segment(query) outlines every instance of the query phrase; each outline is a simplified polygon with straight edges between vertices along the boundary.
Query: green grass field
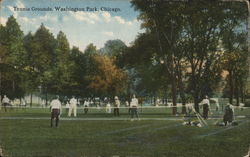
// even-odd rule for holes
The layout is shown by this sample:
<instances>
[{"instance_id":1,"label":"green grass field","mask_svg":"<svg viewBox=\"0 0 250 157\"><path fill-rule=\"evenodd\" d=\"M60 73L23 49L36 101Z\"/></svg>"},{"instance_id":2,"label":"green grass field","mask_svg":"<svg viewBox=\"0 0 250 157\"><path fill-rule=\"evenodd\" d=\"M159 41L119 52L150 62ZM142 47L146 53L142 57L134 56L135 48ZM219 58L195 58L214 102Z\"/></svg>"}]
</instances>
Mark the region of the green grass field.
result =
<instances>
[{"instance_id":1,"label":"green grass field","mask_svg":"<svg viewBox=\"0 0 250 157\"><path fill-rule=\"evenodd\" d=\"M74 157L96 157L100 156L105 157L134 157L155 156L178 157L242 157L247 154L250 144L250 118L238 118L239 125L235 126L229 126L225 127L215 126L214 124L217 119L211 119L207 121L209 126L200 128L192 126L182 126L182 116L176 117L176 120L153 120L156 117L169 117L168 113L164 114L154 114L149 112L141 113L141 121L118 120L111 115L92 111L89 115L85 115L81 112L77 118L68 119L63 115L64 119L60 121L59 128L50 128L49 113L47 109L14 109L6 113L0 110L0 145L3 150L4 157L43 157L47 156ZM84 118L113 118L115 120L84 120ZM120 118L130 118L124 111ZM249 115L250 111L246 110L243 115ZM152 120L145 120L142 118L149 118L150 116ZM7 119L14 116L17 119ZM25 117L29 117L32 119L21 119Z\"/></svg>"}]
</instances>

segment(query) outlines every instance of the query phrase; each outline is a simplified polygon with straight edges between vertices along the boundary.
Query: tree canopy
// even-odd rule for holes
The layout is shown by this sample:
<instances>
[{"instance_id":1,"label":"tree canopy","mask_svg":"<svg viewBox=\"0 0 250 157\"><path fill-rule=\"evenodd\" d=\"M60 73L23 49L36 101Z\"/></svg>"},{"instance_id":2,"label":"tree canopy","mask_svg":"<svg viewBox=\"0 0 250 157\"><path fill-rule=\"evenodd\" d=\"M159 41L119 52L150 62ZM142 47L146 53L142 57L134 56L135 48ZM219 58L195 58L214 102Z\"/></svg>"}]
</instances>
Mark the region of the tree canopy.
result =
<instances>
[{"instance_id":1,"label":"tree canopy","mask_svg":"<svg viewBox=\"0 0 250 157\"><path fill-rule=\"evenodd\" d=\"M103 48L98 49L93 43L89 43L83 52L77 47L71 46L66 34L61 30L55 37L43 23L34 33L24 34L14 17L10 16L5 26L0 25L0 85L1 95L6 94L13 98L20 98L27 94L31 95L38 90L47 99L48 94L58 94L62 96L93 97L101 97L119 95L129 97L133 92L141 96L166 97L175 107L179 101L184 105L188 102L194 102L196 110L199 111L198 103L205 95L212 96L223 96L228 97L231 104L236 97L237 104L248 96L246 90L249 65L247 61L247 33L246 29L247 21L247 8L241 3L236 2L208 1L185 1L147 0L131 0L132 7L139 12L138 18L141 22L141 28L146 31L139 34L131 44L127 45L119 39L106 41ZM177 113L174 106L173 114Z\"/></svg>"}]
</instances>

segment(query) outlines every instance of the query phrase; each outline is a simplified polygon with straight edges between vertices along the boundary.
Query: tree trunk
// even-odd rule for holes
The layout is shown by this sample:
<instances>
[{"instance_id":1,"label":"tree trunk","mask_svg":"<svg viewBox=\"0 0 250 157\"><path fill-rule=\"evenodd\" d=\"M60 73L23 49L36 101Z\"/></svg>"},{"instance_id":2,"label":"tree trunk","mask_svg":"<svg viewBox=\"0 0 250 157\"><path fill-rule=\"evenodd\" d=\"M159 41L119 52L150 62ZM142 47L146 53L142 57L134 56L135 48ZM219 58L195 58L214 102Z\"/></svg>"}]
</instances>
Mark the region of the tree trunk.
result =
<instances>
[{"instance_id":1,"label":"tree trunk","mask_svg":"<svg viewBox=\"0 0 250 157\"><path fill-rule=\"evenodd\" d=\"M186 100L184 90L184 86L182 81L181 72L179 72L178 81L179 79L178 83L179 85L180 95L182 103L182 114L186 114L186 105L185 107L186 103Z\"/></svg>"},{"instance_id":2,"label":"tree trunk","mask_svg":"<svg viewBox=\"0 0 250 157\"><path fill-rule=\"evenodd\" d=\"M186 99L184 93L185 92L180 92L181 97L182 101L182 114L186 114Z\"/></svg>"},{"instance_id":3,"label":"tree trunk","mask_svg":"<svg viewBox=\"0 0 250 157\"><path fill-rule=\"evenodd\" d=\"M199 92L197 88L197 84L194 78L193 80L193 92L194 106L195 111L199 113Z\"/></svg>"},{"instance_id":4,"label":"tree trunk","mask_svg":"<svg viewBox=\"0 0 250 157\"><path fill-rule=\"evenodd\" d=\"M46 101L46 108L48 105L48 98L47 87L46 89L46 94L45 95L46 99L45 97Z\"/></svg>"},{"instance_id":5,"label":"tree trunk","mask_svg":"<svg viewBox=\"0 0 250 157\"><path fill-rule=\"evenodd\" d=\"M177 110L176 105L177 105L176 98L176 80L174 76L172 78L172 83L171 81L172 85L172 88L171 86L172 89L171 88L172 93L172 98L173 108L173 112L172 110L173 115L176 115L177 114Z\"/></svg>"},{"instance_id":6,"label":"tree trunk","mask_svg":"<svg viewBox=\"0 0 250 157\"><path fill-rule=\"evenodd\" d=\"M239 90L239 85L236 79L235 82L235 93L236 105L239 106L239 99L240 101L239 97L239 93L240 95Z\"/></svg>"},{"instance_id":7,"label":"tree trunk","mask_svg":"<svg viewBox=\"0 0 250 157\"><path fill-rule=\"evenodd\" d=\"M156 106L156 96L154 94L153 101L154 106Z\"/></svg>"},{"instance_id":8,"label":"tree trunk","mask_svg":"<svg viewBox=\"0 0 250 157\"><path fill-rule=\"evenodd\" d=\"M30 98L30 106L32 106L33 93L31 91Z\"/></svg>"},{"instance_id":9,"label":"tree trunk","mask_svg":"<svg viewBox=\"0 0 250 157\"><path fill-rule=\"evenodd\" d=\"M230 90L229 93L230 91L229 96L229 103L232 104L233 104L233 99L234 91L234 87L232 75L232 71L229 71L229 86Z\"/></svg>"},{"instance_id":10,"label":"tree trunk","mask_svg":"<svg viewBox=\"0 0 250 157\"><path fill-rule=\"evenodd\" d=\"M194 92L196 93L194 96L194 103L195 111L199 113L199 101L198 92Z\"/></svg>"},{"instance_id":11,"label":"tree trunk","mask_svg":"<svg viewBox=\"0 0 250 157\"><path fill-rule=\"evenodd\" d=\"M194 100L194 105L195 111L199 113L199 100L198 95L194 94L193 96ZM195 93L196 93L196 92L195 91Z\"/></svg>"},{"instance_id":12,"label":"tree trunk","mask_svg":"<svg viewBox=\"0 0 250 157\"><path fill-rule=\"evenodd\" d=\"M236 106L239 106L240 101L239 96L237 93L236 100Z\"/></svg>"},{"instance_id":13,"label":"tree trunk","mask_svg":"<svg viewBox=\"0 0 250 157\"><path fill-rule=\"evenodd\" d=\"M240 88L240 92L241 102L244 103L244 88L242 83L241 82Z\"/></svg>"},{"instance_id":14,"label":"tree trunk","mask_svg":"<svg viewBox=\"0 0 250 157\"><path fill-rule=\"evenodd\" d=\"M196 77L194 65L192 63L191 70L192 68L191 82L192 88L191 86L192 92L192 94L194 102L194 107L195 111L199 113L199 98L198 94L197 85L198 81L195 80L197 80Z\"/></svg>"},{"instance_id":15,"label":"tree trunk","mask_svg":"<svg viewBox=\"0 0 250 157\"><path fill-rule=\"evenodd\" d=\"M0 109L1 109L2 101L2 92L1 91L2 91L1 87L2 89L1 84L2 75L0 70ZM0 60L1 62L1 57Z\"/></svg>"},{"instance_id":16,"label":"tree trunk","mask_svg":"<svg viewBox=\"0 0 250 157\"><path fill-rule=\"evenodd\" d=\"M15 81L13 79L12 84L12 88L14 95L15 93Z\"/></svg>"}]
</instances>

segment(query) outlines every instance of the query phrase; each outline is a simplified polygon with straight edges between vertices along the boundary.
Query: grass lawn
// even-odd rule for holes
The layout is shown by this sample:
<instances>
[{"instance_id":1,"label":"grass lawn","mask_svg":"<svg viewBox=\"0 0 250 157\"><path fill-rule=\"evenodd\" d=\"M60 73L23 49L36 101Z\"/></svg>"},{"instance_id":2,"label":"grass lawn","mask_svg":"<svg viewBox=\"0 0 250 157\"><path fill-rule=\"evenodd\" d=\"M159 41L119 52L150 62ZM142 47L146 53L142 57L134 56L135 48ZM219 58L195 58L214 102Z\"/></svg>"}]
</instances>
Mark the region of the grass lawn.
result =
<instances>
[{"instance_id":1,"label":"grass lawn","mask_svg":"<svg viewBox=\"0 0 250 157\"><path fill-rule=\"evenodd\" d=\"M4 111L3 107L0 111L0 117L13 117L11 116L18 117L49 117L50 115L50 109L48 108L8 108L7 112L4 112ZM162 117L177 117L172 115L172 108L164 108L156 107L154 108L148 108L138 109L138 110L140 117L153 117L157 118ZM113 117L113 116L112 112L111 114L106 113L104 108L100 109L92 108L89 109L88 114L84 114L84 110L82 108L78 108L77 115L79 117L85 118L88 117L94 117L92 118L99 117ZM238 116L244 115L245 116L250 116L250 108L246 108L244 110L236 109L235 110L235 115ZM126 108L121 108L120 111L121 117L129 117L128 114L128 109ZM223 115L224 111L218 110L220 111L213 111L213 116L218 117L223 117ZM62 116L67 118L67 114L66 109L63 109ZM177 112L181 113L182 108L177 108ZM179 113L178 117L183 117L183 115Z\"/></svg>"},{"instance_id":2,"label":"grass lawn","mask_svg":"<svg viewBox=\"0 0 250 157\"><path fill-rule=\"evenodd\" d=\"M182 121L166 120L143 120L139 121L115 120L110 121L98 120L93 121L83 120L61 120L59 128L50 128L49 124L49 120L43 119L0 119L0 145L3 150L4 156L11 157L29 157L33 156L40 157L44 156L77 157L83 156L88 157L98 157L96 156L110 157L114 156L119 157L165 156L170 157L241 157L247 153L250 143L250 121L246 118L241 118L238 126L219 127L212 124L217 120L208 120L209 126L200 128L191 126L183 126ZM1 112L1 117L17 116L29 116L38 115L42 117L50 116L47 112L37 111L31 111L28 109L25 111L13 111L6 113ZM87 117L93 117L98 114L93 114ZM80 117L87 116L82 114ZM151 115L144 115L149 117ZM126 117L126 115L121 116Z\"/></svg>"}]
</instances>

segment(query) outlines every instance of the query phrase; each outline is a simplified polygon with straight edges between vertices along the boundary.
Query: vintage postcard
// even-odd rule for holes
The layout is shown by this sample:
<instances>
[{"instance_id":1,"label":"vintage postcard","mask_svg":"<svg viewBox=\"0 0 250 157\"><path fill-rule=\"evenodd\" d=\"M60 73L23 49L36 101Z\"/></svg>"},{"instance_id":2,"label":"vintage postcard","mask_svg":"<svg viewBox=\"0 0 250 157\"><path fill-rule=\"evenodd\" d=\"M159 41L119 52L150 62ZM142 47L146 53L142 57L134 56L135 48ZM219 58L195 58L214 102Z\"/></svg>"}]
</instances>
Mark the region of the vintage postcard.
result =
<instances>
[{"instance_id":1,"label":"vintage postcard","mask_svg":"<svg viewBox=\"0 0 250 157\"><path fill-rule=\"evenodd\" d=\"M0 157L250 157L250 9L248 0L215 0L211 1L203 0L0 0Z\"/></svg>"}]
</instances>

